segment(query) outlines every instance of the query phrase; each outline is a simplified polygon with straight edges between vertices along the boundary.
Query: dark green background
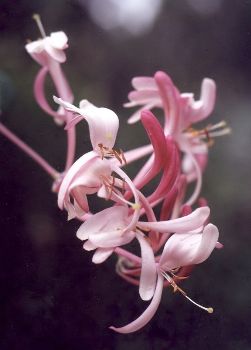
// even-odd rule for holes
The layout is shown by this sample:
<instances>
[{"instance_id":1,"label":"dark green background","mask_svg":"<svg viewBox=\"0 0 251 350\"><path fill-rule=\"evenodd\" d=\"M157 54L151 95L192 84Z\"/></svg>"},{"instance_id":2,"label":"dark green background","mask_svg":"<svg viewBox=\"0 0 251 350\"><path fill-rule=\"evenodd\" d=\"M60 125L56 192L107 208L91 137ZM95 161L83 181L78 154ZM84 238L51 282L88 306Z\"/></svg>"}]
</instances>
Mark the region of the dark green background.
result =
<instances>
[{"instance_id":1,"label":"dark green background","mask_svg":"<svg viewBox=\"0 0 251 350\"><path fill-rule=\"evenodd\" d=\"M164 1L162 10L151 30L141 36L133 37L121 31L105 32L92 22L84 6L73 0L8 1L2 0L0 4L0 73L2 121L60 170L64 164L65 134L38 107L33 99L32 84L39 67L24 50L25 40L38 38L38 31L31 18L34 11L41 14L47 33L63 29L69 37L68 62L63 66L75 93L75 102L85 97L97 105L112 108L119 116L122 123L117 144L125 150L146 140L140 124L129 128L125 123L131 111L121 108L131 87L130 80L134 75L153 75L156 70L164 70L171 76L181 91L194 91L198 97L201 79L206 76L216 79L218 89L216 108L211 121L227 120L233 130L232 135L219 139L211 150L209 166L205 175L203 193L211 205L212 222L218 225L224 249L213 253L212 257L194 271L191 278L182 286L197 301L215 308L214 314L209 315L196 308L181 296L165 289L160 307L152 322L142 330L132 335L118 335L108 329L109 324L122 325L134 319L145 307L135 288L126 284L114 273L115 259L109 259L104 265L96 266L91 263L91 255L82 250L81 242L74 236L79 223L66 221L66 214L57 209L56 196L50 192L51 180L30 159L0 135L0 195L1 261L0 265L1 305L0 315L1 325L0 349L48 349L143 350L158 349L187 350L202 349L251 350L250 322L251 312L251 268L250 258L251 232L251 156L251 1L224 0L217 12L210 14L199 14L185 1ZM78 156L90 148L85 126L78 126Z\"/></svg>"}]
</instances>

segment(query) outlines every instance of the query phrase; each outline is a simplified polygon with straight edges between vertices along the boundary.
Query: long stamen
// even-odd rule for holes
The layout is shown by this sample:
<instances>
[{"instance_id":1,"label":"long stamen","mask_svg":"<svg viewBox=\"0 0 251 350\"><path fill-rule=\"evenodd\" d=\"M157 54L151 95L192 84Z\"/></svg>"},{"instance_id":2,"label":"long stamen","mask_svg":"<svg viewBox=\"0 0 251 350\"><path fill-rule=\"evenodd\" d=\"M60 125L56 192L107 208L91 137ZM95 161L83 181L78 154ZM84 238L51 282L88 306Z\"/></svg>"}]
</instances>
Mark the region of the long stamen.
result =
<instances>
[{"instance_id":1,"label":"long stamen","mask_svg":"<svg viewBox=\"0 0 251 350\"><path fill-rule=\"evenodd\" d=\"M228 127L226 122L224 121L222 121L218 123L213 125L209 125L203 129L202 130L198 130L191 128L187 130L187 131L191 138L192 137L198 137L202 139L207 139L209 143L212 143L212 138L222 136L231 133L231 128Z\"/></svg>"},{"instance_id":2,"label":"long stamen","mask_svg":"<svg viewBox=\"0 0 251 350\"><path fill-rule=\"evenodd\" d=\"M46 34L42 23L41 18L39 14L33 14L32 18L34 19L37 24L39 30L42 37L42 38L46 38Z\"/></svg>"},{"instance_id":3,"label":"long stamen","mask_svg":"<svg viewBox=\"0 0 251 350\"><path fill-rule=\"evenodd\" d=\"M214 311L212 307L205 307L199 304L189 297L186 292L179 287L175 282L172 277L168 275L165 271L162 270L161 272L165 279L170 283L174 290L174 292L178 291L187 299L192 303L198 307L208 312L209 313L213 313L213 311Z\"/></svg>"}]
</instances>

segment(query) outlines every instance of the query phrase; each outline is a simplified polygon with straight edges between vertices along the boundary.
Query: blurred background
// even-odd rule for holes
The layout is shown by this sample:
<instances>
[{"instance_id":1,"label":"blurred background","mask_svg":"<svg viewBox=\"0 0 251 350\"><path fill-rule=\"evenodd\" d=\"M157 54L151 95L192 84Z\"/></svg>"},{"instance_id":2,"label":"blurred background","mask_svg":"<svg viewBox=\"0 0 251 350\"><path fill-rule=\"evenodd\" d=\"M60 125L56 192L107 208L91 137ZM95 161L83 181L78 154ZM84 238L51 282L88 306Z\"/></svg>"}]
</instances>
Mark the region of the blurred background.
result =
<instances>
[{"instance_id":1,"label":"blurred background","mask_svg":"<svg viewBox=\"0 0 251 350\"><path fill-rule=\"evenodd\" d=\"M127 126L126 121L131 112L122 107L131 88L131 77L142 75L152 76L156 70L165 70L182 92L194 92L199 98L201 80L205 77L215 78L217 85L217 105L210 122L226 120L233 130L232 135L217 139L211 150L209 166L205 175L203 193L211 205L212 221L219 227L224 250L215 251L209 260L194 270L191 278L183 283L183 287L197 302L214 307L215 311L211 316L195 307L181 296L169 290L164 291L161 306L152 321L142 330L130 335L117 335L107 328L111 325L124 325L138 316L147 307L139 298L136 288L128 285L114 273L116 258L111 258L99 267L91 263L91 254L83 251L81 242L74 235L80 223L66 220L66 213L57 209L56 196L51 191L51 181L36 164L0 134L0 184L1 188L0 211L1 242L0 263L1 304L0 349L54 349L137 350L164 349L181 350L204 349L251 350L250 322L251 310L251 264L250 260L251 238L251 171L251 0L186 0L182 1L160 0L22 0L15 2L0 0L0 105L2 122L42 155L58 169L63 167L66 147L64 131L39 109L33 97L33 82L39 67L24 50L24 43L39 38L39 32L31 17L34 12L40 14L47 33L64 29L69 38L68 59L63 68L75 93L75 101L85 98L100 106L105 106L116 111L120 118L121 127L118 145L124 150L147 142L141 125ZM87 128L82 124L78 128L78 156L90 148L86 135ZM53 93L52 85L48 81L48 89Z\"/></svg>"}]
</instances>

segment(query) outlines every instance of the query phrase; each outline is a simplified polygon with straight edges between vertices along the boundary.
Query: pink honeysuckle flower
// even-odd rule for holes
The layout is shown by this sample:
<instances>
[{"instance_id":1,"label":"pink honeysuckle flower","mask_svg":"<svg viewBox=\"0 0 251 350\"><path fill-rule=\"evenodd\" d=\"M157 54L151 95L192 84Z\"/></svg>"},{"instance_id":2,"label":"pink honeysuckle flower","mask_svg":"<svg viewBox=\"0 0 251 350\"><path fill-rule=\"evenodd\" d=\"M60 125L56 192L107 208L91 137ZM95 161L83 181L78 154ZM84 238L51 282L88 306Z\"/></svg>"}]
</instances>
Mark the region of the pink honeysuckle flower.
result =
<instances>
[{"instance_id":1,"label":"pink honeysuckle flower","mask_svg":"<svg viewBox=\"0 0 251 350\"><path fill-rule=\"evenodd\" d=\"M152 108L156 107L163 108L165 116L164 131L166 135L171 135L177 143L180 150L185 153L182 162L182 168L187 177L187 182L196 181L196 185L191 197L187 200L187 204L192 205L197 199L201 189L202 181L202 172L206 167L208 156L208 144L213 143L211 138L229 133L230 129L226 127L225 121L201 130L195 130L191 128L193 124L206 118L211 114L215 104L216 87L215 82L211 79L205 78L202 83L200 99L195 102L193 94L189 93L180 93L173 83L169 76L163 72L159 71L152 77L138 77L133 79L132 83L136 90L129 93L129 103L125 104L126 107L144 106L137 111L133 115L129 120L129 124L139 120L140 112L145 108Z\"/></svg>"},{"instance_id":2,"label":"pink honeysuckle flower","mask_svg":"<svg viewBox=\"0 0 251 350\"><path fill-rule=\"evenodd\" d=\"M137 222L132 228L131 221L131 215L128 206L113 206L113 207L105 209L87 219L80 227L77 232L77 237L82 240L86 240L83 246L84 249L90 251L95 250L92 260L95 263L101 263L107 259L114 251L116 247L130 243L135 237L138 241L141 248L141 254L142 268L139 286L139 294L143 300L150 300L154 293L156 278L156 269L153 251L150 245L141 232L137 232L136 226Z\"/></svg>"},{"instance_id":3,"label":"pink honeysuckle flower","mask_svg":"<svg viewBox=\"0 0 251 350\"><path fill-rule=\"evenodd\" d=\"M136 77L132 79L132 84L135 89L135 91L130 92L128 96L130 102L123 105L126 107L143 106L143 109L151 109L156 107L165 109L166 124L176 125L183 130L190 126L190 125L207 117L213 110L215 102L215 93L216 89L214 81L211 79L205 78L202 83L200 100L195 101L192 93L180 93L166 73L159 71L152 77ZM139 120L142 107L129 119L129 123L133 123ZM165 129L171 131L171 134L175 134L176 130L171 130L171 126L166 125Z\"/></svg>"},{"instance_id":4,"label":"pink honeysuckle flower","mask_svg":"<svg viewBox=\"0 0 251 350\"><path fill-rule=\"evenodd\" d=\"M96 250L93 256L92 261L95 263L101 263L107 259L114 251L115 247L129 243L135 236L135 233L131 231L129 232L124 232L124 230L128 225L130 221L129 214L129 210L127 206L116 206L109 208L105 209L95 214L86 220L80 227L77 232L77 237L81 240L86 240L83 247L87 251Z\"/></svg>"},{"instance_id":5,"label":"pink honeysuckle flower","mask_svg":"<svg viewBox=\"0 0 251 350\"><path fill-rule=\"evenodd\" d=\"M76 161L67 172L60 186L58 196L58 206L62 209L64 208L68 211L69 219L82 216L89 211L88 201L86 196L97 192L104 183L104 180L109 180L112 171L108 159L101 159L97 153L93 151L90 152L85 154Z\"/></svg>"},{"instance_id":6,"label":"pink honeysuckle flower","mask_svg":"<svg viewBox=\"0 0 251 350\"><path fill-rule=\"evenodd\" d=\"M42 38L28 43L25 47L26 51L30 54L32 58L42 66L36 77L34 85L34 93L36 100L39 105L45 112L53 117L55 121L59 124L69 121L69 114L66 113L62 107L55 111L52 109L46 98L44 88L45 79L48 73L50 74L56 89L58 96L69 102L73 102L73 95L67 80L61 68L61 63L66 62L66 56L64 51L68 46L68 39L65 33L61 31L52 33L47 37L39 15L35 14L33 17L37 24ZM71 134L69 138L73 138Z\"/></svg>"},{"instance_id":7,"label":"pink honeysuckle flower","mask_svg":"<svg viewBox=\"0 0 251 350\"><path fill-rule=\"evenodd\" d=\"M180 291L186 298L197 306L205 310L210 313L212 313L214 309L202 306L191 299L183 290L178 287L174 281L173 274L173 270L182 266L186 266L201 263L209 257L216 245L219 234L217 227L209 223L203 230L202 232L198 232L176 233L168 239L166 243L159 261L157 265L157 279L155 291L151 302L142 315L132 322L125 326L121 327L109 327L118 333L129 333L137 331L146 325L152 318L156 312L160 303L165 279L173 286L174 290Z\"/></svg>"},{"instance_id":8,"label":"pink honeysuckle flower","mask_svg":"<svg viewBox=\"0 0 251 350\"><path fill-rule=\"evenodd\" d=\"M43 66L48 66L51 60L57 61L58 63L62 63L66 61L66 56L64 51L68 46L68 39L66 35L63 31L58 31L60 32L55 32L50 34L50 36L45 36L41 39L28 43L25 47L27 51L32 57L36 61Z\"/></svg>"},{"instance_id":9,"label":"pink honeysuckle flower","mask_svg":"<svg viewBox=\"0 0 251 350\"><path fill-rule=\"evenodd\" d=\"M99 108L90 103L89 101L85 100L80 101L79 108L61 99L54 96L54 101L65 108L66 110L71 112L77 115L76 120L79 121L85 118L89 126L90 136L91 142L94 150L99 151L106 151L106 149L111 150L115 143L118 129L119 125L119 120L117 115L111 110L103 107Z\"/></svg>"}]
</instances>

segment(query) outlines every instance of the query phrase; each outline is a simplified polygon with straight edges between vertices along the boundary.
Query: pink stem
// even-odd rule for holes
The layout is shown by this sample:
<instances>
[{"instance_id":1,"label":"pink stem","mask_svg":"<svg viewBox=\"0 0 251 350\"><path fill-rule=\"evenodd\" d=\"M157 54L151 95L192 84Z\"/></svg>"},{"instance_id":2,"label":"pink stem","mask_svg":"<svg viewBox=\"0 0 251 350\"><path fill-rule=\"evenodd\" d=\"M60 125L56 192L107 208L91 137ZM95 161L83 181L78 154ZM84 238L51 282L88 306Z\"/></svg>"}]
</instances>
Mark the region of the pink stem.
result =
<instances>
[{"instance_id":1,"label":"pink stem","mask_svg":"<svg viewBox=\"0 0 251 350\"><path fill-rule=\"evenodd\" d=\"M74 162L75 157L76 139L76 134L75 127L70 127L72 128L67 129L67 153L65 167L65 171L66 171L71 167Z\"/></svg>"},{"instance_id":2,"label":"pink stem","mask_svg":"<svg viewBox=\"0 0 251 350\"><path fill-rule=\"evenodd\" d=\"M66 101L71 103L73 100L73 95L67 80L61 68L59 63L51 60L49 67L50 74L53 81L55 85L59 97ZM67 129L67 151L65 167L65 172L70 168L74 161L75 156L76 140L76 135L75 126L73 125L72 127ZM66 112L66 121L69 122L72 118L72 113Z\"/></svg>"},{"instance_id":3,"label":"pink stem","mask_svg":"<svg viewBox=\"0 0 251 350\"><path fill-rule=\"evenodd\" d=\"M1 133L18 147L21 149L46 171L53 179L56 179L59 175L59 174L49 163L30 147L20 139L13 133L1 123L0 124L0 133Z\"/></svg>"}]
</instances>

